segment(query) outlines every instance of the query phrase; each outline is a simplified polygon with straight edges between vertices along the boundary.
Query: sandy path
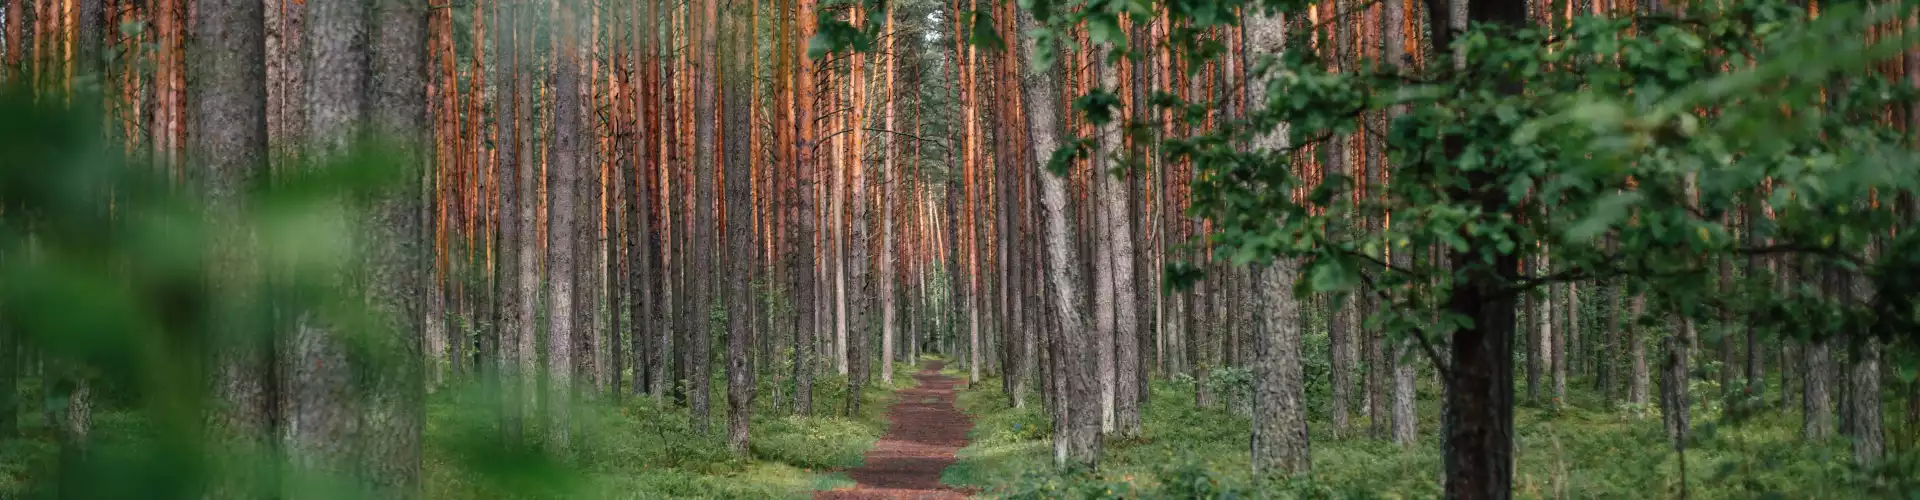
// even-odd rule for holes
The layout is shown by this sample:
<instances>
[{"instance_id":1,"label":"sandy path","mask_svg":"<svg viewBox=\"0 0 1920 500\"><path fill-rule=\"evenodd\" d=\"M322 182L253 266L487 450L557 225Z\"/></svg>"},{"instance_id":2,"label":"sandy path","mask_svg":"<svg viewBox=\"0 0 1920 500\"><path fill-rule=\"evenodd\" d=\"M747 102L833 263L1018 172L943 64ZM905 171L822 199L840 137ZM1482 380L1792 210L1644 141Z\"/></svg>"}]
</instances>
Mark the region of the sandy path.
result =
<instances>
[{"instance_id":1,"label":"sandy path","mask_svg":"<svg viewBox=\"0 0 1920 500\"><path fill-rule=\"evenodd\" d=\"M967 444L966 435L973 424L955 407L955 388L959 380L939 374L943 362L931 361L915 377L919 382L919 387L898 391L896 401L889 409L890 429L866 455L864 465L847 473L858 484L853 488L816 492L814 499L965 499L966 493L940 484L942 470L956 462L955 452Z\"/></svg>"}]
</instances>

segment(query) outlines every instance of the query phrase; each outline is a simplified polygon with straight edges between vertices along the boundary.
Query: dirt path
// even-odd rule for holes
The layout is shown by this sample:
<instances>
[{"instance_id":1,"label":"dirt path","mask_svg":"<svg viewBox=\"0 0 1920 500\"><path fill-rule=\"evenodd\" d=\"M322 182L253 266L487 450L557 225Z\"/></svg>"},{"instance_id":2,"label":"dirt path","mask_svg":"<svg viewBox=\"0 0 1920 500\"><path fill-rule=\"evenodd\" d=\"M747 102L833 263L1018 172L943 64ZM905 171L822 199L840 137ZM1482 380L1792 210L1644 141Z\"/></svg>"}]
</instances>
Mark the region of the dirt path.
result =
<instances>
[{"instance_id":1,"label":"dirt path","mask_svg":"<svg viewBox=\"0 0 1920 500\"><path fill-rule=\"evenodd\" d=\"M956 461L955 452L967 444L966 436L972 424L955 405L955 388L959 380L939 374L943 362L930 360L915 377L919 382L919 387L898 391L896 400L889 410L890 426L888 431L866 455L864 465L847 473L857 484L854 488L816 492L814 499L958 499L966 497L966 493L940 484L942 471Z\"/></svg>"}]
</instances>

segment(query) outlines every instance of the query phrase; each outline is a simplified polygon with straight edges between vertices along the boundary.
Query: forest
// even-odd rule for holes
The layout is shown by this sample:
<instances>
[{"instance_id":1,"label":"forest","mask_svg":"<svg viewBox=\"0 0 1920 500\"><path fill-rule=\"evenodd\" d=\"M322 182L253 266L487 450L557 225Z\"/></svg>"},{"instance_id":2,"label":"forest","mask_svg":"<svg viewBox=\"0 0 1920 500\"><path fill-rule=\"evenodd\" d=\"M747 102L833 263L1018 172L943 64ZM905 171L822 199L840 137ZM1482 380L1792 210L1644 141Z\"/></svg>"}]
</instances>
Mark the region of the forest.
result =
<instances>
[{"instance_id":1,"label":"forest","mask_svg":"<svg viewBox=\"0 0 1920 500\"><path fill-rule=\"evenodd\" d=\"M1920 498L1920 9L1913 0L3 0L0 4L0 498L1184 498Z\"/></svg>"}]
</instances>

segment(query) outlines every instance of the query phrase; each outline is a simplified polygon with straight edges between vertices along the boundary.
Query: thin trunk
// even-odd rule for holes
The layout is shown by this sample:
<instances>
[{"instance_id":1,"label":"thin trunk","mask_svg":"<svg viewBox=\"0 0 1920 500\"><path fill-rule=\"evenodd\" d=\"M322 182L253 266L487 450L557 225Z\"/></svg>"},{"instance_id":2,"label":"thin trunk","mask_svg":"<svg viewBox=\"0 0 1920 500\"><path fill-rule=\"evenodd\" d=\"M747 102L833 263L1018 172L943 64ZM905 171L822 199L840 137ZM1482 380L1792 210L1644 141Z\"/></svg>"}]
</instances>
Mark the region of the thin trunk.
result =
<instances>
[{"instance_id":1,"label":"thin trunk","mask_svg":"<svg viewBox=\"0 0 1920 500\"><path fill-rule=\"evenodd\" d=\"M721 112L725 167L726 237L729 254L727 316L727 386L728 446L737 457L747 455L749 442L749 414L754 396L754 383L750 363L750 347L755 335L749 304L753 299L750 274L755 266L753 235L749 116L753 85L746 68L751 55L750 36L754 31L742 2L734 2L726 16L725 45L707 45L722 56L726 65L721 74ZM711 19L708 29L716 29L723 24Z\"/></svg>"},{"instance_id":2,"label":"thin trunk","mask_svg":"<svg viewBox=\"0 0 1920 500\"><path fill-rule=\"evenodd\" d=\"M804 51L791 51L794 65L794 131L799 138L793 148L796 190L794 198L794 251L790 267L796 299L794 324L795 338L794 358L795 398L794 412L805 416L812 413L812 384L814 373L816 334L819 330L820 294L816 293L820 284L814 244L817 233L814 192L817 184L817 146L814 123L815 85L812 60L804 55ZM788 38L781 43L788 45L800 43L813 29L815 23L797 22L800 26L799 35ZM799 0L799 7L794 19L801 20L812 19L814 0Z\"/></svg>"},{"instance_id":3,"label":"thin trunk","mask_svg":"<svg viewBox=\"0 0 1920 500\"><path fill-rule=\"evenodd\" d=\"M509 9L514 20L513 51L513 125L511 144L518 150L515 159L519 185L515 196L518 202L516 283L518 288L514 341L517 346L513 363L517 376L506 379L515 389L510 394L518 400L508 406L516 411L511 432L521 433L527 414L537 414L539 397L538 334L537 311L542 289L540 269L541 251L539 209L540 203L540 168L532 132L534 117L532 108L535 95L532 79L533 15L531 2L523 2ZM534 444L518 438L510 444L525 446Z\"/></svg>"},{"instance_id":4,"label":"thin trunk","mask_svg":"<svg viewBox=\"0 0 1920 500\"><path fill-rule=\"evenodd\" d=\"M1628 403L1634 405L1648 405L1650 378L1647 361L1645 331L1639 318L1645 313L1645 294L1636 293L1631 300L1631 304L1626 314L1628 322L1626 340L1631 367L1628 396Z\"/></svg>"},{"instance_id":5,"label":"thin trunk","mask_svg":"<svg viewBox=\"0 0 1920 500\"><path fill-rule=\"evenodd\" d=\"M521 370L521 339L527 326L521 313L522 304L534 299L524 292L520 267L524 242L530 239L531 226L526 224L519 212L525 195L520 179L525 166L518 160L522 150L515 128L517 96L514 34L517 29L515 8L506 0L494 0L497 22L493 34L494 53L501 59L495 62L495 139L498 168L502 178L498 204L500 211L498 286L501 290L496 328L500 333L499 353L495 361L501 410L501 438L511 447L523 442L525 396L520 393L527 372Z\"/></svg>"},{"instance_id":6,"label":"thin trunk","mask_svg":"<svg viewBox=\"0 0 1920 500\"><path fill-rule=\"evenodd\" d=\"M716 165L719 159L716 138L719 69L717 55L720 0L704 0L698 4L697 50L698 64L694 81L696 88L693 100L694 143L694 204L691 208L694 217L692 266L688 271L695 274L692 297L693 328L688 333L691 340L688 356L691 364L688 369L692 427L700 434L708 434L710 419L709 396L711 355L710 344L712 335L709 317L717 287L713 281L716 267L714 233Z\"/></svg>"},{"instance_id":7,"label":"thin trunk","mask_svg":"<svg viewBox=\"0 0 1920 500\"><path fill-rule=\"evenodd\" d=\"M576 24L578 15L568 3L554 3L554 15L559 26L554 38L553 88L554 101L550 112L553 134L548 141L546 165L547 217L547 347L545 353L548 363L546 402L547 444L549 450L564 452L571 449L571 407L576 385L574 356L592 354L575 352L576 337L579 333L575 308L587 305L576 304L579 257L574 250L580 232L575 219L584 170L582 150L591 146L581 135L589 132L582 111L580 79L581 75Z\"/></svg>"},{"instance_id":8,"label":"thin trunk","mask_svg":"<svg viewBox=\"0 0 1920 500\"><path fill-rule=\"evenodd\" d=\"M892 205L897 197L897 185L901 180L894 165L896 141L890 136L883 139L883 163L881 169L883 186L880 201L879 223L881 227L881 251L877 257L879 270L878 277L882 338L880 356L882 385L891 386L896 337L895 252ZM883 96L885 109L883 129L890 133L895 131L895 110L898 96L895 86L895 75L899 53L896 41L901 36L894 32L894 3L888 3L884 15L886 39L884 79L886 92Z\"/></svg>"}]
</instances>

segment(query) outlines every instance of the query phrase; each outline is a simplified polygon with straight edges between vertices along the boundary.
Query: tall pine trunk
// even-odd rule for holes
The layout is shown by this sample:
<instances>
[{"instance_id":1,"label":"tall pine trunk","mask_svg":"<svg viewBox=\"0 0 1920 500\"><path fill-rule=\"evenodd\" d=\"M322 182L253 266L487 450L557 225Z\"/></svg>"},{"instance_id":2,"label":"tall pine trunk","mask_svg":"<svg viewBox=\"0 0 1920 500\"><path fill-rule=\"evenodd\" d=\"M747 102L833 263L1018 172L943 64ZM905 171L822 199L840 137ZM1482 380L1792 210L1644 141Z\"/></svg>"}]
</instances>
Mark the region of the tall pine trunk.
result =
<instances>
[{"instance_id":1,"label":"tall pine trunk","mask_svg":"<svg viewBox=\"0 0 1920 500\"><path fill-rule=\"evenodd\" d=\"M1086 327L1086 312L1080 287L1082 280L1078 249L1072 240L1075 232L1070 219L1065 176L1044 172L1041 177L1046 224L1047 256L1051 288L1056 292L1052 299L1059 343L1055 358L1062 364L1056 378L1065 384L1063 403L1054 409L1062 418L1054 430L1055 460L1058 464L1072 463L1091 466L1097 463L1100 452L1098 389L1091 342ZM1049 158L1060 143L1060 90L1057 85L1060 69L1056 66L1038 70L1023 81L1022 91L1028 106L1031 159ZM1037 58L1043 49L1035 36L1021 36L1021 47L1030 59ZM1028 10L1022 9L1019 21L1023 33L1039 25Z\"/></svg>"},{"instance_id":2,"label":"tall pine trunk","mask_svg":"<svg viewBox=\"0 0 1920 500\"><path fill-rule=\"evenodd\" d=\"M423 271L429 262L422 246L426 213L422 207L423 170L413 170L426 160L427 137L419 131L429 130L425 91L428 6L420 2L378 2L372 18L377 21L373 35L371 110L375 132L398 143L397 165L413 176L392 184L375 203L368 253L371 262L371 305L383 322L375 352L397 353L393 361L380 364L367 407L364 443L370 478L383 493L404 497L418 495L420 488L421 437L425 421L422 296L430 291Z\"/></svg>"},{"instance_id":3,"label":"tall pine trunk","mask_svg":"<svg viewBox=\"0 0 1920 500\"><path fill-rule=\"evenodd\" d=\"M1261 300L1260 308L1263 318L1254 342L1254 405L1252 431L1252 467L1256 474L1272 471L1293 474L1306 473L1310 468L1309 444L1301 351L1303 314L1293 288L1298 278L1298 263L1290 259L1279 259L1256 269L1255 286ZM1248 16L1245 34L1248 54L1279 54L1284 51L1287 34L1286 20L1278 14ZM1258 137L1252 146L1261 152L1274 152L1288 150L1287 126L1283 124L1276 129ZM1256 73L1247 87L1249 105L1265 106L1270 98L1266 92L1271 76Z\"/></svg>"}]
</instances>

